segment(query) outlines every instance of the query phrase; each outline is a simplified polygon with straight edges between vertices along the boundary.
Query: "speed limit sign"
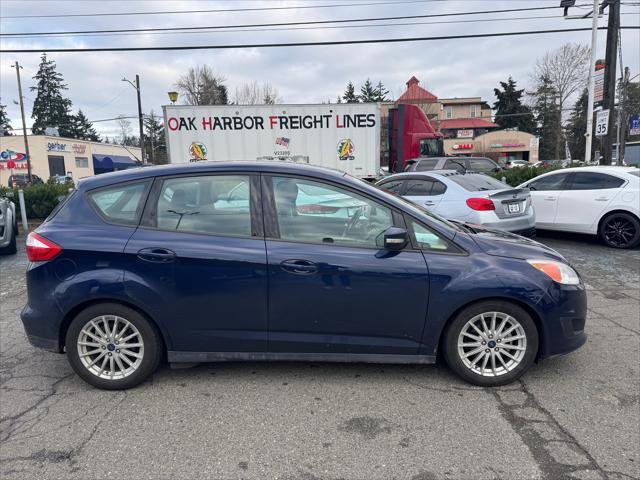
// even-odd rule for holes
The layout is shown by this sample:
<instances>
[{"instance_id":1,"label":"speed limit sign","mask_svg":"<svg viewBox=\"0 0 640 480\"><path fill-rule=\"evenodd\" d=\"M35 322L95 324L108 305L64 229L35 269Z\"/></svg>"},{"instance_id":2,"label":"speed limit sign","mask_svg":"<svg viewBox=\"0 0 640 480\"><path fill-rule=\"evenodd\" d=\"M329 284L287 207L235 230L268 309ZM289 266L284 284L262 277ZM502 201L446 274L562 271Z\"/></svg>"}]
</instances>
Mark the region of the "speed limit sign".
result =
<instances>
[{"instance_id":1,"label":"speed limit sign","mask_svg":"<svg viewBox=\"0 0 640 480\"><path fill-rule=\"evenodd\" d=\"M607 135L608 131L609 115L609 109L605 110L601 110L597 112L595 131L596 136L603 136Z\"/></svg>"}]
</instances>

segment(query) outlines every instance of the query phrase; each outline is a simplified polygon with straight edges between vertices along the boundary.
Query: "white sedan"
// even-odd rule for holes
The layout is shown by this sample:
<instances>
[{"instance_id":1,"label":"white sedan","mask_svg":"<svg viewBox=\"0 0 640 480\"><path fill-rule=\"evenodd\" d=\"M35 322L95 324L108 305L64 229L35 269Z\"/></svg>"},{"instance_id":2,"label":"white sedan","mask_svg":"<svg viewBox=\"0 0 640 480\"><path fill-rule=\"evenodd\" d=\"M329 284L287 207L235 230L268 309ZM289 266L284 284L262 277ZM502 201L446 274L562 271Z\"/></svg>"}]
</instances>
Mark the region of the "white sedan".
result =
<instances>
[{"instance_id":1,"label":"white sedan","mask_svg":"<svg viewBox=\"0 0 640 480\"><path fill-rule=\"evenodd\" d=\"M536 214L536 228L599 235L607 245L616 248L632 248L640 244L640 170L634 167L595 166L558 170L541 175L519 186L519 188L529 188Z\"/></svg>"},{"instance_id":2,"label":"white sedan","mask_svg":"<svg viewBox=\"0 0 640 480\"><path fill-rule=\"evenodd\" d=\"M535 217L528 189L515 189L490 176L478 173L463 173L453 170L438 170L440 171L409 172L392 175L381 180L376 185L395 194L399 195L426 209L447 219L531 236L535 230Z\"/></svg>"}]
</instances>

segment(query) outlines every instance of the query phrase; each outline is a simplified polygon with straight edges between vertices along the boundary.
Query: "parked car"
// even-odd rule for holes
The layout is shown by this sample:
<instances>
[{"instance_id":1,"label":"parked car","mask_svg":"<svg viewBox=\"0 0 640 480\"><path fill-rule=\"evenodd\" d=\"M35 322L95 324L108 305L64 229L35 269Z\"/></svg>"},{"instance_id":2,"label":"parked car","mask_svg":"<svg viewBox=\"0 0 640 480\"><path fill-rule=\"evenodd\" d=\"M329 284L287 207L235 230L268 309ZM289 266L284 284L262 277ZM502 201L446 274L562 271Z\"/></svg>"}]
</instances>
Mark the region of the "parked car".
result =
<instances>
[{"instance_id":1,"label":"parked car","mask_svg":"<svg viewBox=\"0 0 640 480\"><path fill-rule=\"evenodd\" d=\"M14 254L17 252L16 243L17 229L18 229L15 205L12 200L13 192L6 192L4 195L0 194L0 255L9 254Z\"/></svg>"},{"instance_id":2,"label":"parked car","mask_svg":"<svg viewBox=\"0 0 640 480\"><path fill-rule=\"evenodd\" d=\"M492 177L477 173L468 173L464 174L449 170L442 171L420 172L396 174L379 181L376 185L403 197L447 219L529 235L535 234L535 215L528 189L516 189Z\"/></svg>"},{"instance_id":3,"label":"parked car","mask_svg":"<svg viewBox=\"0 0 640 480\"><path fill-rule=\"evenodd\" d=\"M526 167L531 166L531 165L528 161L522 160L512 160L506 162L506 168L508 169Z\"/></svg>"},{"instance_id":4,"label":"parked car","mask_svg":"<svg viewBox=\"0 0 640 480\"><path fill-rule=\"evenodd\" d=\"M73 178L69 176L65 175L55 175L49 178L49 183L64 184L68 183L73 182Z\"/></svg>"},{"instance_id":5,"label":"parked car","mask_svg":"<svg viewBox=\"0 0 640 480\"><path fill-rule=\"evenodd\" d=\"M19 174L14 174L9 176L8 181L8 188L21 188L29 185L29 181L28 174L24 173ZM32 173L32 180L31 184L35 185L44 183L40 177Z\"/></svg>"},{"instance_id":6,"label":"parked car","mask_svg":"<svg viewBox=\"0 0 640 480\"><path fill-rule=\"evenodd\" d=\"M530 190L536 214L536 227L542 229L566 231L598 235L609 246L616 248L632 248L640 244L640 177L640 170L632 167L599 166L595 167L582 167L550 172L539 176L519 186Z\"/></svg>"},{"instance_id":7,"label":"parked car","mask_svg":"<svg viewBox=\"0 0 640 480\"><path fill-rule=\"evenodd\" d=\"M408 172L416 172L438 170L456 170L460 172L472 171L473 172L492 173L501 171L502 169L498 164L489 158L479 157L422 157L409 161L405 171Z\"/></svg>"},{"instance_id":8,"label":"parked car","mask_svg":"<svg viewBox=\"0 0 640 480\"><path fill-rule=\"evenodd\" d=\"M507 384L522 375L535 360L569 352L585 343L586 294L579 276L560 254L534 241L505 232L453 223L342 172L285 162L203 162L131 169L82 179L46 221L27 237L27 303L20 316L32 345L65 353L76 374L97 388L118 389L131 387L150 377L163 357L171 363L240 360L337 361L432 364L440 353L456 373L469 382L486 386ZM300 191L304 191L304 203L299 204Z\"/></svg>"}]
</instances>

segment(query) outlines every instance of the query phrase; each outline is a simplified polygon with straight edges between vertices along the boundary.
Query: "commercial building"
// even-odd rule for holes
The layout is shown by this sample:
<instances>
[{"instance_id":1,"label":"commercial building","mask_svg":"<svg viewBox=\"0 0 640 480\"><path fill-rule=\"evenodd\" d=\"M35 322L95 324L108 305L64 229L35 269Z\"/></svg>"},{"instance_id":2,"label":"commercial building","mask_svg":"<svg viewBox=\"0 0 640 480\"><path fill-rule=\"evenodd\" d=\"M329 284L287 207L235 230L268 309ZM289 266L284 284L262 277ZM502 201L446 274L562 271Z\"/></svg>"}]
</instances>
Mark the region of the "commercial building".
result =
<instances>
[{"instance_id":1,"label":"commercial building","mask_svg":"<svg viewBox=\"0 0 640 480\"><path fill-rule=\"evenodd\" d=\"M444 135L444 151L446 155L469 156L485 156L497 161L524 160L534 162L538 160L538 138L528 133L515 130L502 130L492 119L492 113L490 105L480 97L441 98L422 87L417 77L413 76L407 81L407 89L393 104L417 104L425 113L434 127ZM383 105L383 114L389 109Z\"/></svg>"},{"instance_id":2,"label":"commercial building","mask_svg":"<svg viewBox=\"0 0 640 480\"><path fill-rule=\"evenodd\" d=\"M80 178L106 172L125 169L138 165L141 158L141 152L140 148L131 147L52 136L40 135L29 135L28 140L31 159L32 174L36 175L44 181L55 175L67 175L73 178ZM9 177L12 173L27 173L26 155L23 136L0 136L0 185L7 186Z\"/></svg>"}]
</instances>

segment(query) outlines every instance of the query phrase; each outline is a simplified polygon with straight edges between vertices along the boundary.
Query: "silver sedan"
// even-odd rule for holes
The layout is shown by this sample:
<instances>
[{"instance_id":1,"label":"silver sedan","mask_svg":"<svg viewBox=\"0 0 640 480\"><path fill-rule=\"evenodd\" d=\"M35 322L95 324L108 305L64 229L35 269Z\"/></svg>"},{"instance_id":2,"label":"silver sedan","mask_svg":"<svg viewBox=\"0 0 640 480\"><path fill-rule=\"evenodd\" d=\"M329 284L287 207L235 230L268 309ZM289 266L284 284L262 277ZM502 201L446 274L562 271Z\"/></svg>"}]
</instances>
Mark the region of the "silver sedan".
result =
<instances>
[{"instance_id":1,"label":"silver sedan","mask_svg":"<svg viewBox=\"0 0 640 480\"><path fill-rule=\"evenodd\" d=\"M525 188L514 188L487 175L476 173L462 173L451 170L402 173L387 177L376 184L380 187L414 202L420 206L447 219L492 228L529 235L535 233L535 215L529 190Z\"/></svg>"}]
</instances>

